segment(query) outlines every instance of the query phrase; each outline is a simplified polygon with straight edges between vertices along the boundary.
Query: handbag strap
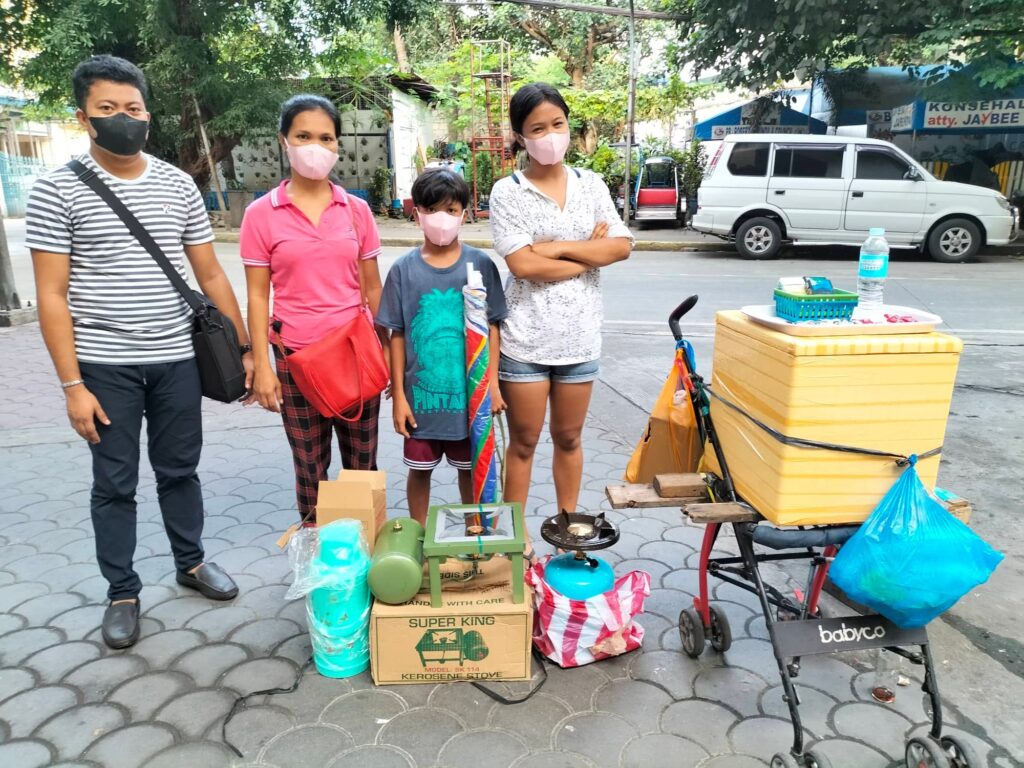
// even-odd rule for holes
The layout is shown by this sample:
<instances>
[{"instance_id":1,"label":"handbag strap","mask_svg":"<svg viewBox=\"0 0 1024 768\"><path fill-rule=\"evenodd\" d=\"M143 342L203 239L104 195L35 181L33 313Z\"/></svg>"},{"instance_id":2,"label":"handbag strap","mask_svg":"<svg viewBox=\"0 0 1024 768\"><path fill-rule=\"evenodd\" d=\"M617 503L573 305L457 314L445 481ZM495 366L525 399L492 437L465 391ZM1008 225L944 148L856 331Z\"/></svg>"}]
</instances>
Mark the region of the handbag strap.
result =
<instances>
[{"instance_id":1,"label":"handbag strap","mask_svg":"<svg viewBox=\"0 0 1024 768\"><path fill-rule=\"evenodd\" d=\"M370 311L368 297L361 272L362 254L361 231L357 221L357 216L355 210L355 204L350 201L348 205L352 227L356 237L356 246L357 250L356 259L356 269L361 301L360 306L360 310L365 310L372 317L372 312ZM275 333L278 339L277 344L282 356L287 357L281 338L280 331L275 328ZM270 318L275 322L281 322L276 318ZM349 198L353 197L350 193L346 192L346 194Z\"/></svg>"},{"instance_id":2,"label":"handbag strap","mask_svg":"<svg viewBox=\"0 0 1024 768\"><path fill-rule=\"evenodd\" d=\"M369 302L361 272L362 252L361 232L357 222L357 217L354 204L350 201L348 206L353 230L356 235L357 257L356 261L357 275L359 286L361 302L361 307L369 311ZM350 198L353 196L346 192Z\"/></svg>"},{"instance_id":3,"label":"handbag strap","mask_svg":"<svg viewBox=\"0 0 1024 768\"><path fill-rule=\"evenodd\" d=\"M103 181L96 172L76 159L67 162L67 167L88 187L110 207L126 226L130 232L145 249L159 266L182 297L196 315L205 316L209 313L206 304L200 300L165 255L160 247L137 218L109 187Z\"/></svg>"}]
</instances>

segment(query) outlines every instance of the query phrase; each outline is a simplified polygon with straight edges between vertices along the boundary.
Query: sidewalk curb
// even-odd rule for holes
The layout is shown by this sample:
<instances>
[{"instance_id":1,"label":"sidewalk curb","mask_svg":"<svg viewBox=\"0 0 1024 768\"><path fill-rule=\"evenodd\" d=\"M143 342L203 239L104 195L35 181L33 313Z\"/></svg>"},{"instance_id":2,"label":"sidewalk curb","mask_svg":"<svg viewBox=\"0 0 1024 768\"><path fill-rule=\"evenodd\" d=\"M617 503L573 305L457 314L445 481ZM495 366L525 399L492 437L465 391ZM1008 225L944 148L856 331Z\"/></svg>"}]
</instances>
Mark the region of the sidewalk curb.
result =
<instances>
[{"instance_id":1,"label":"sidewalk curb","mask_svg":"<svg viewBox=\"0 0 1024 768\"><path fill-rule=\"evenodd\" d=\"M734 247L725 241L705 242L666 241L636 240L634 251L663 252L706 252L730 250ZM381 245L385 247L404 247L411 248L422 244L422 237L381 236ZM1003 246L984 246L980 253L1016 255L1024 255L1024 241ZM215 231L215 242L226 243L239 243L239 233L235 231ZM461 241L473 247L484 249L491 249L493 244L490 238L466 238Z\"/></svg>"},{"instance_id":2,"label":"sidewalk curb","mask_svg":"<svg viewBox=\"0 0 1024 768\"><path fill-rule=\"evenodd\" d=\"M716 242L709 243L636 240L634 250L640 251L716 251L729 247L724 241L720 243ZM422 237L403 237L381 236L381 245L385 247L414 247L422 244ZM473 247L490 250L493 246L492 240L488 238L465 238L462 242ZM215 242L224 243L239 243L239 234L235 232L215 232Z\"/></svg>"}]
</instances>

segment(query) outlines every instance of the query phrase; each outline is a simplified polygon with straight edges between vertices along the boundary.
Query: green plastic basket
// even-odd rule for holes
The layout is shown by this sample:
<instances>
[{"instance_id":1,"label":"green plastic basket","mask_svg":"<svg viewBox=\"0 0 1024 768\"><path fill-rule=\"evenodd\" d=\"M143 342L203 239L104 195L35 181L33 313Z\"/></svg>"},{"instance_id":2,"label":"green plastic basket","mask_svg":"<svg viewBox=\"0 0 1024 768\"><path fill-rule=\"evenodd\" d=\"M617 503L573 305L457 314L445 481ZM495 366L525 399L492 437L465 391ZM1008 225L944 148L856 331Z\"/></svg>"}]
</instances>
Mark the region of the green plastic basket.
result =
<instances>
[{"instance_id":1,"label":"green plastic basket","mask_svg":"<svg viewBox=\"0 0 1024 768\"><path fill-rule=\"evenodd\" d=\"M781 318L790 322L798 322L820 320L849 320L858 302L858 294L836 290L829 294L798 294L774 290L776 315Z\"/></svg>"}]
</instances>

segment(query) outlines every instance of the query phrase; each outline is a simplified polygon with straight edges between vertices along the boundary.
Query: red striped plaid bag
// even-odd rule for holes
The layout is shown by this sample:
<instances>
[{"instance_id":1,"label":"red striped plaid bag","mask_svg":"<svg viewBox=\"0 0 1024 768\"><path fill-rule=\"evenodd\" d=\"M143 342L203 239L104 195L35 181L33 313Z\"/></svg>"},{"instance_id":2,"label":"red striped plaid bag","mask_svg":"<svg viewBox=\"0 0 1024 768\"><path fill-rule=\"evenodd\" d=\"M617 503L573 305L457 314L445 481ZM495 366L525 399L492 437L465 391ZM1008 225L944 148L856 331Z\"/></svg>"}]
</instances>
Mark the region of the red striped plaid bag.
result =
<instances>
[{"instance_id":1,"label":"red striped plaid bag","mask_svg":"<svg viewBox=\"0 0 1024 768\"><path fill-rule=\"evenodd\" d=\"M549 557L538 561L526 574L526 581L533 590L535 606L533 643L540 652L563 668L577 667L634 650L641 646L644 635L644 629L633 620L636 615L643 612L645 598L650 595L650 575L642 571L633 571L617 578L611 590L588 600L572 600L555 591L544 581L544 571Z\"/></svg>"}]
</instances>

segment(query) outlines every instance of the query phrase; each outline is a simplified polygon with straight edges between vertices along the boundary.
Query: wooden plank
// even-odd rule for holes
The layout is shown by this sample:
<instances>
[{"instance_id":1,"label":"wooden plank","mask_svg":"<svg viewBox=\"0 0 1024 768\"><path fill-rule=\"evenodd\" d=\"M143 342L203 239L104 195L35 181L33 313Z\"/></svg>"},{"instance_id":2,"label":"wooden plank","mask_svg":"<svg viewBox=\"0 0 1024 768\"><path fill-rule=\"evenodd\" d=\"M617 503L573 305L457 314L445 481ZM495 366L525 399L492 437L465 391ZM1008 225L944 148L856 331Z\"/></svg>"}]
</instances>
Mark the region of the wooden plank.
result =
<instances>
[{"instance_id":1,"label":"wooden plank","mask_svg":"<svg viewBox=\"0 0 1024 768\"><path fill-rule=\"evenodd\" d=\"M745 522L755 522L759 517L755 510L745 504L737 502L720 502L718 503L691 503L683 505L683 512L689 517L692 522L700 524L711 524Z\"/></svg>"},{"instance_id":2,"label":"wooden plank","mask_svg":"<svg viewBox=\"0 0 1024 768\"><path fill-rule=\"evenodd\" d=\"M695 473L673 473L655 475L653 485L658 494L663 497L696 497L706 494L706 485L702 475Z\"/></svg>"},{"instance_id":3,"label":"wooden plank","mask_svg":"<svg viewBox=\"0 0 1024 768\"><path fill-rule=\"evenodd\" d=\"M618 486L606 486L606 495L613 509L635 508L680 507L685 504L707 500L706 490L699 496L676 497L668 498L659 495L652 484L626 484Z\"/></svg>"}]
</instances>

